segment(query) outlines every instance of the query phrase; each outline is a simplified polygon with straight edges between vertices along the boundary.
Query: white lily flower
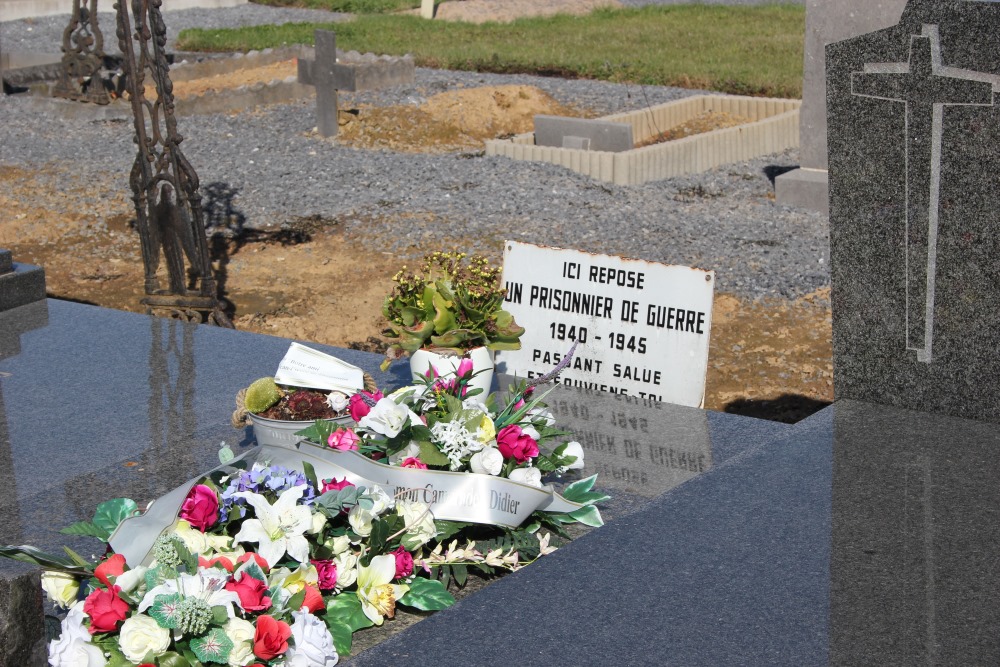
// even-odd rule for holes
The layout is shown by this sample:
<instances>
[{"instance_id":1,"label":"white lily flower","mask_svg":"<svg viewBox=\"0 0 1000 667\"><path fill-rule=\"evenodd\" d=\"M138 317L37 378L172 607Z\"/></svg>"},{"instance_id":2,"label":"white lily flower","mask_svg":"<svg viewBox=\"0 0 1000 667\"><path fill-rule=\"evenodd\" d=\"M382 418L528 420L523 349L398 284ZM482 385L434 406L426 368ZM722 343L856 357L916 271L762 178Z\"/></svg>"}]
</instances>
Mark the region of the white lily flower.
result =
<instances>
[{"instance_id":1,"label":"white lily flower","mask_svg":"<svg viewBox=\"0 0 1000 667\"><path fill-rule=\"evenodd\" d=\"M306 486L294 486L282 492L273 506L262 495L250 492L240 492L233 495L245 499L255 510L255 517L245 520L239 532L233 537L234 542L258 542L258 551L272 569L286 553L296 561L307 562L309 558L309 545L303 534L312 527L312 513L308 507L296 504L304 492Z\"/></svg>"},{"instance_id":2,"label":"white lily flower","mask_svg":"<svg viewBox=\"0 0 1000 667\"><path fill-rule=\"evenodd\" d=\"M365 615L374 623L380 626L383 622L383 617L393 618L397 600L409 590L409 586L390 583L395 576L396 568L395 556L389 554L373 557L369 566L358 566L357 595L362 604L362 609Z\"/></svg>"}]
</instances>

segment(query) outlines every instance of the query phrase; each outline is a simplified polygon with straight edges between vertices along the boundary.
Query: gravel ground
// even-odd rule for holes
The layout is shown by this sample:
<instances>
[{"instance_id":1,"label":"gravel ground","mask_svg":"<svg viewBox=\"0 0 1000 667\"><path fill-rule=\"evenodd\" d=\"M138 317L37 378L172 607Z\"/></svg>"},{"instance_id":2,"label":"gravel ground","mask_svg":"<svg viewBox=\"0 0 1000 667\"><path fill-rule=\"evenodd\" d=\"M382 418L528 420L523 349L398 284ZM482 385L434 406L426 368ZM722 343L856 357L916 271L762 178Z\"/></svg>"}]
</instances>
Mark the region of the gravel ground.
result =
<instances>
[{"instance_id":1,"label":"gravel ground","mask_svg":"<svg viewBox=\"0 0 1000 667\"><path fill-rule=\"evenodd\" d=\"M798 163L795 150L704 173L626 188L595 181L555 166L468 154L419 155L349 149L313 135L313 102L307 101L244 113L179 118L179 128L185 139L182 148L205 184L222 183L237 193L231 204L255 227L316 215L344 223L348 234L379 250L407 256L415 245L447 247L457 239L467 248L497 254L505 238L717 270L719 290L745 297L797 297L829 284L827 217L773 203L772 175ZM0 96L0 165L54 171L61 190L88 190L90 182L108 182L107 174L121 174L121 189L127 189L127 175L135 155L130 122L63 119L39 113L32 100L19 96ZM432 94L457 87L510 84L536 85L563 103L585 106L604 114L672 100L698 91L514 75L510 76L417 69L416 84L355 96L342 94L342 104L416 104ZM239 25L313 19L318 12L247 5L231 9L173 11L164 15L171 35L189 26ZM66 16L0 24L4 48L45 52L58 43Z\"/></svg>"}]
</instances>

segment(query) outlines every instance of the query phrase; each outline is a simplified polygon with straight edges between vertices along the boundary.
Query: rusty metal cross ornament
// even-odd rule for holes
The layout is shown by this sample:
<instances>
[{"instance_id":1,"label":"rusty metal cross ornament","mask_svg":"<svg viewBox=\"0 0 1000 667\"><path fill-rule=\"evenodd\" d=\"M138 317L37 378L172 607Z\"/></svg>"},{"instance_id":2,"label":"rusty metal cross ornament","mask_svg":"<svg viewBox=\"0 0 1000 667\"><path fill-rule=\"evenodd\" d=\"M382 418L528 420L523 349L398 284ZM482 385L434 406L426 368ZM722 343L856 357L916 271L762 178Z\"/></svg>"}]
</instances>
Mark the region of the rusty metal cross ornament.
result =
<instances>
[{"instance_id":1,"label":"rusty metal cross ornament","mask_svg":"<svg viewBox=\"0 0 1000 667\"><path fill-rule=\"evenodd\" d=\"M179 147L183 139L177 130L171 79L165 50L166 29L160 10L161 0L133 0L134 33L125 0L116 3L117 31L134 119L135 141L138 151L130 176L145 271L145 297L142 302L151 314L162 314L190 321L204 321L229 328L233 327L218 296L218 286L213 274L207 244L198 175ZM155 87L155 99L147 99L144 84L148 73ZM159 272L162 255L167 278L167 287L162 286Z\"/></svg>"}]
</instances>

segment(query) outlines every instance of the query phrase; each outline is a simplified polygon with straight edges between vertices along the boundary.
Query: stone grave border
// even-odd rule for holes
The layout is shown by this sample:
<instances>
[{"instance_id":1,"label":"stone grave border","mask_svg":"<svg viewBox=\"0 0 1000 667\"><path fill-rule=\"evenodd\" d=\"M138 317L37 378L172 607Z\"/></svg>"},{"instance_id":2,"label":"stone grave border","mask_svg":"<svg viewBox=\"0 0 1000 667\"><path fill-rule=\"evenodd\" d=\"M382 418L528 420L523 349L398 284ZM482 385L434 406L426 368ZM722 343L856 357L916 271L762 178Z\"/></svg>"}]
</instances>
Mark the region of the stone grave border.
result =
<instances>
[{"instance_id":1,"label":"stone grave border","mask_svg":"<svg viewBox=\"0 0 1000 667\"><path fill-rule=\"evenodd\" d=\"M718 95L698 95L640 110L604 116L599 120L628 123L632 126L634 140L638 143L656 134L656 128L666 129L682 123L705 111L725 112L750 118L753 122L738 126L716 130L664 143L616 153L534 145L534 133L519 134L510 139L486 141L486 154L560 165L595 179L620 185L637 185L651 181L700 172L716 167L782 151L799 146L799 100Z\"/></svg>"}]
</instances>

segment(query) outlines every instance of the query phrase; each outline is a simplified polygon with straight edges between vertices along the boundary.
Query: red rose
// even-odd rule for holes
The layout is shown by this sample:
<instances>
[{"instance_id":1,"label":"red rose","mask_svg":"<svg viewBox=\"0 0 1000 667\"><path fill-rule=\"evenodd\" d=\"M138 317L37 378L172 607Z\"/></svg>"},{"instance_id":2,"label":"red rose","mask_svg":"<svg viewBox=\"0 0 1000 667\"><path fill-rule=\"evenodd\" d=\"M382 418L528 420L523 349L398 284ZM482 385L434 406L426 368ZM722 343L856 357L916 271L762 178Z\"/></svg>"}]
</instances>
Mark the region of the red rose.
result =
<instances>
[{"instance_id":1,"label":"red rose","mask_svg":"<svg viewBox=\"0 0 1000 667\"><path fill-rule=\"evenodd\" d=\"M110 589L112 585L108 577L112 576L117 577L123 574L125 565L125 557L120 554L115 554L96 567L94 573L95 577L103 584Z\"/></svg>"},{"instance_id":2,"label":"red rose","mask_svg":"<svg viewBox=\"0 0 1000 667\"><path fill-rule=\"evenodd\" d=\"M291 627L286 623L266 615L262 615L256 619L256 628L253 649L255 655L264 660L270 660L288 650L288 640L291 635Z\"/></svg>"},{"instance_id":3,"label":"red rose","mask_svg":"<svg viewBox=\"0 0 1000 667\"><path fill-rule=\"evenodd\" d=\"M325 493L329 491L338 491L348 487L356 486L347 480L346 477L339 481L334 478L324 482L321 493Z\"/></svg>"},{"instance_id":4,"label":"red rose","mask_svg":"<svg viewBox=\"0 0 1000 667\"><path fill-rule=\"evenodd\" d=\"M305 589L305 596L302 605L300 609L306 609L312 613L317 613L321 611L325 608L323 597L319 590L315 587L306 584Z\"/></svg>"},{"instance_id":5,"label":"red rose","mask_svg":"<svg viewBox=\"0 0 1000 667\"><path fill-rule=\"evenodd\" d=\"M425 470L429 467L416 457L408 457L402 461L401 466L402 468L421 469Z\"/></svg>"},{"instance_id":6,"label":"red rose","mask_svg":"<svg viewBox=\"0 0 1000 667\"><path fill-rule=\"evenodd\" d=\"M497 446L504 458L513 458L519 465L539 455L539 449L535 440L522 432L521 426L509 425L500 430L497 436Z\"/></svg>"},{"instance_id":7,"label":"red rose","mask_svg":"<svg viewBox=\"0 0 1000 667\"><path fill-rule=\"evenodd\" d=\"M193 487L185 500L179 513L179 518L189 522L194 527L203 532L216 523L219 519L219 502L216 493L208 486L199 484Z\"/></svg>"},{"instance_id":8,"label":"red rose","mask_svg":"<svg viewBox=\"0 0 1000 667\"><path fill-rule=\"evenodd\" d=\"M310 560L316 569L318 574L318 583L320 590L332 590L336 588L337 574L337 570L335 562L329 559L327 560Z\"/></svg>"},{"instance_id":9,"label":"red rose","mask_svg":"<svg viewBox=\"0 0 1000 667\"><path fill-rule=\"evenodd\" d=\"M266 560L258 554L254 552L250 552L244 554L238 558L238 563L242 564L252 559L259 565L265 573L269 571L269 566Z\"/></svg>"},{"instance_id":10,"label":"red rose","mask_svg":"<svg viewBox=\"0 0 1000 667\"><path fill-rule=\"evenodd\" d=\"M365 416L370 412L372 406L384 397L382 393L378 391L373 393L365 391L361 391L351 396L349 403L349 411L352 419L356 422ZM370 400L371 404L365 401L366 398Z\"/></svg>"},{"instance_id":11,"label":"red rose","mask_svg":"<svg viewBox=\"0 0 1000 667\"><path fill-rule=\"evenodd\" d=\"M412 556L402 545L391 554L395 557L396 565L395 579L399 579L410 576L413 573L414 565Z\"/></svg>"},{"instance_id":12,"label":"red rose","mask_svg":"<svg viewBox=\"0 0 1000 667\"><path fill-rule=\"evenodd\" d=\"M116 594L120 587L116 586L109 590L96 590L85 599L83 610L91 619L91 625L89 629L91 634L113 632L116 628L118 623L124 621L129 609L129 605Z\"/></svg>"},{"instance_id":13,"label":"red rose","mask_svg":"<svg viewBox=\"0 0 1000 667\"><path fill-rule=\"evenodd\" d=\"M233 579L225 585L225 589L236 593L239 597L242 608L247 611L261 611L267 609L271 606L271 598L266 595L268 588L267 583L241 572L239 580Z\"/></svg>"},{"instance_id":14,"label":"red rose","mask_svg":"<svg viewBox=\"0 0 1000 667\"><path fill-rule=\"evenodd\" d=\"M227 572L232 573L234 570L234 565L229 558L222 556L218 556L211 559L207 559L201 556L198 557L199 567L210 568L216 565L222 566Z\"/></svg>"}]
</instances>

